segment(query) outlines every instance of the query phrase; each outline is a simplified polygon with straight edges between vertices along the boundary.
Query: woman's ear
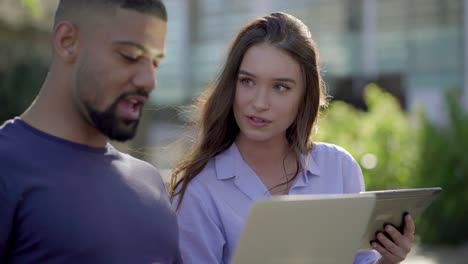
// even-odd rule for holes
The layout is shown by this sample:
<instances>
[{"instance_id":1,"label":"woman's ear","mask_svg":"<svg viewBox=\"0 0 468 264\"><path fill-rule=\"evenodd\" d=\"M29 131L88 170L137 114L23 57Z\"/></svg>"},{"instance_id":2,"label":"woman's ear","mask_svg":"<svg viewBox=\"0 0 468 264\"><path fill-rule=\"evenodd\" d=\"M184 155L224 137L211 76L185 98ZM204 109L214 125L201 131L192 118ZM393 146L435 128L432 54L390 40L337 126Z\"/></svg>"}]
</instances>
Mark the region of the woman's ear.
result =
<instances>
[{"instance_id":1,"label":"woman's ear","mask_svg":"<svg viewBox=\"0 0 468 264\"><path fill-rule=\"evenodd\" d=\"M53 40L55 55L61 59L65 63L73 63L76 59L78 54L79 34L78 28L72 22L64 21L57 24L54 29L53 36Z\"/></svg>"}]
</instances>

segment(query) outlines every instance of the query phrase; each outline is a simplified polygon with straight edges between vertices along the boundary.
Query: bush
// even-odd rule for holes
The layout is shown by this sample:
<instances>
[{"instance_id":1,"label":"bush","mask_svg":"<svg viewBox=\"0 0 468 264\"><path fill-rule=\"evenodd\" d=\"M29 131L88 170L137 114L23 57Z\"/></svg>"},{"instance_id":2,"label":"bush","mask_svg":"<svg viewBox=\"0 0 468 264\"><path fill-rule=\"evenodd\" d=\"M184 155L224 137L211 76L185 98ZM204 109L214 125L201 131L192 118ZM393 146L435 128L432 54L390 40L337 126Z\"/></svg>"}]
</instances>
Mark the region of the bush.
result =
<instances>
[{"instance_id":1,"label":"bush","mask_svg":"<svg viewBox=\"0 0 468 264\"><path fill-rule=\"evenodd\" d=\"M439 186L443 188L443 192L435 202L416 222L417 233L423 243L438 244L456 244L468 241L468 181L468 117L458 102L459 94L451 93L447 96L447 104L449 109L450 125L443 127L438 127L432 124L423 115L418 124L412 124L400 107L395 98L384 92L374 85L369 85L365 91L365 101L368 107L367 112L356 109L342 102L334 101L323 114L316 140L334 143L347 149L360 164L363 170L367 190L394 189L412 187L430 187Z\"/></svg>"},{"instance_id":2,"label":"bush","mask_svg":"<svg viewBox=\"0 0 468 264\"><path fill-rule=\"evenodd\" d=\"M444 189L438 200L431 206L418 223L418 233L422 233L421 239L423 243L433 244L438 243L457 244L468 241L468 153L468 114L464 112L458 100L459 94L453 91L447 95L447 102L450 125L443 127L434 126L424 118L421 141L420 158L415 174L417 186L440 186Z\"/></svg>"},{"instance_id":3,"label":"bush","mask_svg":"<svg viewBox=\"0 0 468 264\"><path fill-rule=\"evenodd\" d=\"M365 101L368 107L367 112L355 108L345 103L338 101L333 102L323 114L316 140L333 143L343 147L350 152L360 164L364 174L367 190L376 190L402 188L411 186L412 173L416 165L418 145L415 140L417 131L411 128L407 118L395 98L384 92L375 85L369 85L365 91Z\"/></svg>"},{"instance_id":4,"label":"bush","mask_svg":"<svg viewBox=\"0 0 468 264\"><path fill-rule=\"evenodd\" d=\"M0 104L1 108L0 115L0 125L5 121L21 114L34 99L47 73L47 67L38 59L34 59L27 63L20 63L13 65L6 71L0 73Z\"/></svg>"}]
</instances>

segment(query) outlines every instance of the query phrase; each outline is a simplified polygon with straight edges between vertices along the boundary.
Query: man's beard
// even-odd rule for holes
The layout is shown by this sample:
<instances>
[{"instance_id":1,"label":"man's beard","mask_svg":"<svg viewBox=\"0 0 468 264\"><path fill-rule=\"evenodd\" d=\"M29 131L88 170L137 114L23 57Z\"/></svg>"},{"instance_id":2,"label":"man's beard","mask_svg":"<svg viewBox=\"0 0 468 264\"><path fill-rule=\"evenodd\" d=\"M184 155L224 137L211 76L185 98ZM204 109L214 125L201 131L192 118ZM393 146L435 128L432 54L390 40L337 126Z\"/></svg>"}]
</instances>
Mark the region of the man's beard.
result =
<instances>
[{"instance_id":1,"label":"man's beard","mask_svg":"<svg viewBox=\"0 0 468 264\"><path fill-rule=\"evenodd\" d=\"M90 106L86 104L85 105L90 117L93 124L102 134L106 135L109 139L119 141L126 141L132 139L135 135L137 131L139 120L131 120L119 119L116 115L116 109L120 101L126 97L130 95L135 94L147 96L147 94L142 94L141 92L124 93L116 99L114 103L104 111L100 112L94 109Z\"/></svg>"}]
</instances>

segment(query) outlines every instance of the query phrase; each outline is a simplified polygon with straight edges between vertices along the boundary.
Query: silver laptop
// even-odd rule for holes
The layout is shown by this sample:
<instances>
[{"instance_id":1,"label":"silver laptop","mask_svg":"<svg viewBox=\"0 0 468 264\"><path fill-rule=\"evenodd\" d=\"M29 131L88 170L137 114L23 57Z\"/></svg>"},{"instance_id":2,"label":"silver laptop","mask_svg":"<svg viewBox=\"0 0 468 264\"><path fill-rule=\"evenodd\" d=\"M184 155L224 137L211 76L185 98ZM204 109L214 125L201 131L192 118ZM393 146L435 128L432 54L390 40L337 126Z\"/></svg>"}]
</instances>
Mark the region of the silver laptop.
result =
<instances>
[{"instance_id":1,"label":"silver laptop","mask_svg":"<svg viewBox=\"0 0 468 264\"><path fill-rule=\"evenodd\" d=\"M362 236L366 229L375 201L374 194L345 194L343 195L316 195L282 196L275 197L270 200L259 201L254 204L251 210L233 258L232 263L239 264L262 263L277 264L335 264L352 263L355 255L359 248Z\"/></svg>"}]
</instances>

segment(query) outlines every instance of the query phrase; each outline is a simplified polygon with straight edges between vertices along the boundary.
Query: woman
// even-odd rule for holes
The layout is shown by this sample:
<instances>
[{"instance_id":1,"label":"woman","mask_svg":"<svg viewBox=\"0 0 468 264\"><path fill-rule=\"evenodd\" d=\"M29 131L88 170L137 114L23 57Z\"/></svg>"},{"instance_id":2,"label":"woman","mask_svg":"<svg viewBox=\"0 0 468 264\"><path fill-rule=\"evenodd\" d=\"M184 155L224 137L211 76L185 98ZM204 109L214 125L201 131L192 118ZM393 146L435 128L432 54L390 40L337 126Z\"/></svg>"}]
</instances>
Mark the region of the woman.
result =
<instances>
[{"instance_id":1,"label":"woman","mask_svg":"<svg viewBox=\"0 0 468 264\"><path fill-rule=\"evenodd\" d=\"M308 29L299 19L284 13L275 13L252 21L239 32L230 49L224 68L214 83L202 94L197 103L198 114L191 123L195 126L198 134L189 150L175 168L170 188L173 204L177 211L181 235L181 249L185 263L228 263L234 251L250 207L254 201L274 195L291 194L356 193L365 190L361 168L348 153L338 146L313 142L311 135L316 125L320 107L326 105L326 96L318 62L318 54ZM382 256L371 250L360 252L356 255L355 263L373 263L378 259L379 263L397 263L405 258L412 245L414 225L409 215L405 223L406 228L403 234L388 226L393 242L380 233L376 238L380 243L371 244Z\"/></svg>"}]
</instances>

